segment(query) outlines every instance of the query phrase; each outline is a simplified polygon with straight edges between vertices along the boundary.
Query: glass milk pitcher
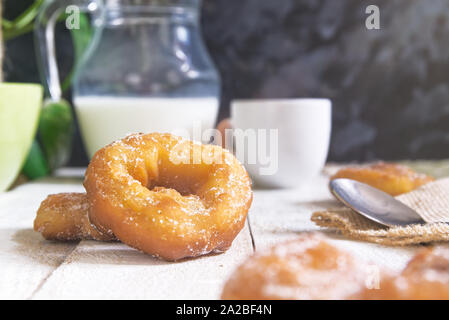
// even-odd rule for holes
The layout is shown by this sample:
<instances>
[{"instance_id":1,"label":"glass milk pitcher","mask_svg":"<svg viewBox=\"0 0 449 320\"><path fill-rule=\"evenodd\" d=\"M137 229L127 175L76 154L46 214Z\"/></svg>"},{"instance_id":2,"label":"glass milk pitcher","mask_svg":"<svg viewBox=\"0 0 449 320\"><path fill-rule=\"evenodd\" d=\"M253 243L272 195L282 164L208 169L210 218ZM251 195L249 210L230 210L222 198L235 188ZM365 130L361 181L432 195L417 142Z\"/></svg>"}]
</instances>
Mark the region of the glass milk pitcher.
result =
<instances>
[{"instance_id":1,"label":"glass milk pitcher","mask_svg":"<svg viewBox=\"0 0 449 320\"><path fill-rule=\"evenodd\" d=\"M218 114L220 90L220 79L204 45L199 26L199 15L201 0L58 0L47 1L37 20L36 37L38 41L42 72L46 79L51 99L56 101L61 99L61 89L55 55L54 32L55 23L62 12L74 8L89 13L94 31L91 42L80 61L76 67L73 86L73 99L84 142L90 157L99 149L115 140L135 132L169 132L205 142L209 140Z\"/></svg>"}]
</instances>

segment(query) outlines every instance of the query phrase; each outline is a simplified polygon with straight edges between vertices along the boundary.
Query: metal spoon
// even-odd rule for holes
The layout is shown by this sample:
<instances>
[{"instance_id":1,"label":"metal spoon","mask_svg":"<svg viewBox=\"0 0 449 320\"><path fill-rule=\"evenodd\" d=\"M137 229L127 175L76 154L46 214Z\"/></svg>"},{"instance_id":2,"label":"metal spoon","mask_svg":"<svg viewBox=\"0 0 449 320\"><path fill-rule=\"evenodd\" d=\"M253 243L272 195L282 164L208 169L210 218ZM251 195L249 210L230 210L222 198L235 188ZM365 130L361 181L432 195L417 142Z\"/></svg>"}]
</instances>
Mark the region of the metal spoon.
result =
<instances>
[{"instance_id":1,"label":"metal spoon","mask_svg":"<svg viewBox=\"0 0 449 320\"><path fill-rule=\"evenodd\" d=\"M386 193L370 186L350 179L336 179L330 181L329 186L330 191L337 199L350 208L358 213L371 220L386 226L405 226L415 224L424 224L425 222L415 211Z\"/></svg>"}]
</instances>

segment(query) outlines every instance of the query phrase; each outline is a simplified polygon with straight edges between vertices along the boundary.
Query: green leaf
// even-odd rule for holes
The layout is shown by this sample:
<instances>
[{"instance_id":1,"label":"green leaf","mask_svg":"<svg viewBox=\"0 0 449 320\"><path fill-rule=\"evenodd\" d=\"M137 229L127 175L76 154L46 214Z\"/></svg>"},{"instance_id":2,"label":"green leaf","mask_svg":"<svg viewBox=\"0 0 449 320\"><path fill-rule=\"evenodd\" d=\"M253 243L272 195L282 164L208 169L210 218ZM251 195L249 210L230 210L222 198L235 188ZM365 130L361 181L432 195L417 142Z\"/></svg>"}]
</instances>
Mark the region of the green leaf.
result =
<instances>
[{"instance_id":1,"label":"green leaf","mask_svg":"<svg viewBox=\"0 0 449 320\"><path fill-rule=\"evenodd\" d=\"M89 18L86 14L80 14L80 29L71 29L71 33L74 45L75 52L75 56L78 63L91 41L93 33L93 30Z\"/></svg>"},{"instance_id":2,"label":"green leaf","mask_svg":"<svg viewBox=\"0 0 449 320\"><path fill-rule=\"evenodd\" d=\"M62 84L62 90L65 91L69 88L72 82L75 71L92 39L93 31L88 15L84 14L80 14L80 29L72 29L71 32L75 53L75 58L74 65L70 72L64 80Z\"/></svg>"},{"instance_id":3,"label":"green leaf","mask_svg":"<svg viewBox=\"0 0 449 320\"><path fill-rule=\"evenodd\" d=\"M22 170L23 174L32 180L45 176L49 174L49 169L44 155L42 151L38 142L35 139L34 141L28 155L25 163Z\"/></svg>"},{"instance_id":4,"label":"green leaf","mask_svg":"<svg viewBox=\"0 0 449 320\"><path fill-rule=\"evenodd\" d=\"M70 157L73 133L74 129L74 120L70 104L64 100L57 102L50 102L45 105L42 110L41 115L38 132L39 136L50 170L54 170L66 164Z\"/></svg>"},{"instance_id":5,"label":"green leaf","mask_svg":"<svg viewBox=\"0 0 449 320\"><path fill-rule=\"evenodd\" d=\"M3 18L1 21L2 28L3 27L6 31L6 29L10 29L14 27L13 22Z\"/></svg>"},{"instance_id":6,"label":"green leaf","mask_svg":"<svg viewBox=\"0 0 449 320\"><path fill-rule=\"evenodd\" d=\"M31 24L38 13L40 8L44 1L42 0L35 0L35 2L13 21L13 25L15 29L21 29Z\"/></svg>"},{"instance_id":7,"label":"green leaf","mask_svg":"<svg viewBox=\"0 0 449 320\"><path fill-rule=\"evenodd\" d=\"M33 31L34 27L34 24L31 24L27 26L19 29L11 28L13 29L7 29L3 31L3 35L4 41L10 40L20 36L29 32Z\"/></svg>"},{"instance_id":8,"label":"green leaf","mask_svg":"<svg viewBox=\"0 0 449 320\"><path fill-rule=\"evenodd\" d=\"M4 41L12 39L29 32L34 29L34 21L44 1L45 0L35 0L33 4L29 7L13 21L3 20L2 25L4 36Z\"/></svg>"}]
</instances>

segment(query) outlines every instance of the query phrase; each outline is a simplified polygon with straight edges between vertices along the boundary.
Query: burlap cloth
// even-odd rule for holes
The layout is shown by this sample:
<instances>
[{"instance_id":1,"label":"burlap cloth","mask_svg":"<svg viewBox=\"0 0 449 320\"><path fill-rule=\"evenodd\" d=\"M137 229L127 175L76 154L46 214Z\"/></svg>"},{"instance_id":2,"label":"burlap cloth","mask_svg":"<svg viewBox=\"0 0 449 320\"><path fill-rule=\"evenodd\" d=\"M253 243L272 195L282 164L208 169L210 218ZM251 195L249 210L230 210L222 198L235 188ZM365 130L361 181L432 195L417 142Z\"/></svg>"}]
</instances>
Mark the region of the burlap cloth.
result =
<instances>
[{"instance_id":1,"label":"burlap cloth","mask_svg":"<svg viewBox=\"0 0 449 320\"><path fill-rule=\"evenodd\" d=\"M449 178L445 178L428 184L414 191L395 197L397 199L415 210L427 223L423 225L414 225L406 227L385 227L366 218L345 207L338 207L324 211L313 213L311 219L314 223L321 227L331 228L339 230L344 235L353 239L377 243L392 246L402 246L414 244L449 241L449 221Z\"/></svg>"}]
</instances>

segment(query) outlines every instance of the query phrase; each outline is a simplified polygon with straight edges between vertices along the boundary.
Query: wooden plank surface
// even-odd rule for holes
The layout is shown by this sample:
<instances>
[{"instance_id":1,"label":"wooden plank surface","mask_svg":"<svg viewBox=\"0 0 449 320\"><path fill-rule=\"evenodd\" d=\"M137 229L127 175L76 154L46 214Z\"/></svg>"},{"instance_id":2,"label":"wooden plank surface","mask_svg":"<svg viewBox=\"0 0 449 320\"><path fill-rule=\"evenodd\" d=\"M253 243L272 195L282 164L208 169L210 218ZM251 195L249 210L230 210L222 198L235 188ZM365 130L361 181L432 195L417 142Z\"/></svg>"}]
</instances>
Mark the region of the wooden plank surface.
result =
<instances>
[{"instance_id":1,"label":"wooden plank surface","mask_svg":"<svg viewBox=\"0 0 449 320\"><path fill-rule=\"evenodd\" d=\"M0 269L0 298L33 299L208 299L219 299L224 282L235 268L249 255L253 253L252 241L247 224L235 241L231 249L226 253L173 263L164 262L119 243L105 243L90 241L84 241L80 243L66 243L46 241L37 233L32 230L33 221L39 204L49 194L61 192L83 192L82 179L69 179L53 178L30 184L23 185L10 192L0 195ZM62 173L66 176L79 175L79 171Z\"/></svg>"},{"instance_id":2,"label":"wooden plank surface","mask_svg":"<svg viewBox=\"0 0 449 320\"><path fill-rule=\"evenodd\" d=\"M34 294L51 274L76 247L76 243L59 243L46 241L37 233L32 230L35 213L41 201L49 194L59 190L59 192L78 191L82 189L79 181L62 180L57 183L45 180L38 184L29 184L22 186L11 192L0 194L0 299L28 299Z\"/></svg>"},{"instance_id":3,"label":"wooden plank surface","mask_svg":"<svg viewBox=\"0 0 449 320\"><path fill-rule=\"evenodd\" d=\"M248 227L245 227L236 239L229 252L174 263L162 261L121 244L86 241L82 242L56 271L50 276L42 287L33 297L37 299L140 299L219 299L223 285L230 274L253 250Z\"/></svg>"},{"instance_id":4,"label":"wooden plank surface","mask_svg":"<svg viewBox=\"0 0 449 320\"><path fill-rule=\"evenodd\" d=\"M416 247L399 248L389 247L364 242L349 240L332 231L319 229L310 219L312 212L339 206L338 202L334 200L327 188L329 177L325 174L296 190L264 191L256 191L254 204L249 219L256 251L286 240L295 238L304 233L311 232L322 232L328 237L329 242L349 252L370 263L392 270L401 270L416 251Z\"/></svg>"},{"instance_id":5,"label":"wooden plank surface","mask_svg":"<svg viewBox=\"0 0 449 320\"><path fill-rule=\"evenodd\" d=\"M62 192L76 192L83 191L81 179L53 178L21 186L10 192L0 195L0 292L0 298L39 299L62 299L66 298L81 299L215 299L219 298L223 284L236 267L248 256L253 253L253 242L256 250L262 250L268 246L296 237L305 232L322 231L336 245L364 259L393 270L400 270L417 249L413 247L403 248L390 248L378 245L348 240L331 231L321 230L309 220L313 212L338 205L327 190L328 176L324 175L295 190L256 190L249 218L249 223L235 241L232 247L227 253L172 263L160 261L119 243L105 243L86 241L79 243L61 243L46 241L32 230L32 223L39 204L48 194ZM60 174L65 177L82 175L82 171L65 171ZM328 167L327 173L334 171L334 167Z\"/></svg>"}]
</instances>

